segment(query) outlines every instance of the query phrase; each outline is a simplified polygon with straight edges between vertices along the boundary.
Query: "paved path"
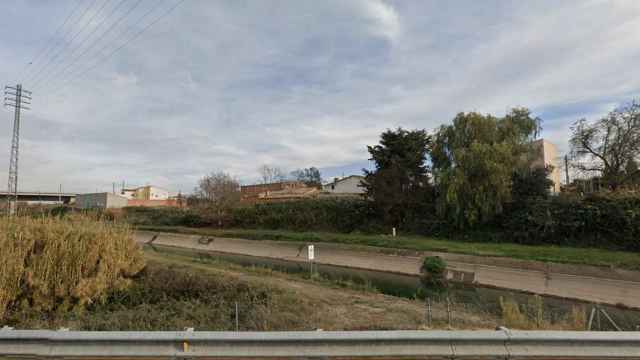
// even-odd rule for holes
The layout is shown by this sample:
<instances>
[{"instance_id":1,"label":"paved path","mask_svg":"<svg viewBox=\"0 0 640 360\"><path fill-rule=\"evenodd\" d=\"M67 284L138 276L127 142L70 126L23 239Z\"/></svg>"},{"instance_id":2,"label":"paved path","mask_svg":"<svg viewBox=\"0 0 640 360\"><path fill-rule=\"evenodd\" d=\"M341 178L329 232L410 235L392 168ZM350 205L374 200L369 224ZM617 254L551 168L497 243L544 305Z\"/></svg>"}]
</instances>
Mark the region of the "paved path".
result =
<instances>
[{"instance_id":1,"label":"paved path","mask_svg":"<svg viewBox=\"0 0 640 360\"><path fill-rule=\"evenodd\" d=\"M408 255L391 255L375 249L357 249L339 244L315 243L315 262L323 264L413 275L418 275L422 256L427 255L439 255L447 261L451 276L460 281L473 282L482 285L530 292L534 293L615 305L619 304L640 309L640 272L615 270L595 267L555 264L499 258L472 256L456 254L427 252ZM302 262L307 262L306 244L290 242L266 241L208 237L209 241L204 241L202 236L139 231L136 235L136 241L146 243L155 237L152 244L193 249L246 255Z\"/></svg>"}]
</instances>

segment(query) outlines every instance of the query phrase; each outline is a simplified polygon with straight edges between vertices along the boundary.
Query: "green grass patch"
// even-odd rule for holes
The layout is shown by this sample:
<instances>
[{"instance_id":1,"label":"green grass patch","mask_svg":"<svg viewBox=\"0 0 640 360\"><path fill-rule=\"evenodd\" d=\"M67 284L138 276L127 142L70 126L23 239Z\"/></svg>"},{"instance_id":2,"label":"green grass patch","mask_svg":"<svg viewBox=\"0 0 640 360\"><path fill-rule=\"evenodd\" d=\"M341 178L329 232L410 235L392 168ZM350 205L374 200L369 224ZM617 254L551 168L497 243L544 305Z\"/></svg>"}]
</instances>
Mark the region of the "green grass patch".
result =
<instances>
[{"instance_id":1,"label":"green grass patch","mask_svg":"<svg viewBox=\"0 0 640 360\"><path fill-rule=\"evenodd\" d=\"M252 240L268 240L302 242L321 242L363 246L371 246L390 249L402 249L420 251L438 251L483 256L509 257L515 259L611 267L630 270L640 270L640 253L589 248L565 247L546 245L537 246L506 243L470 242L472 241L453 240L414 236L403 236L393 237L385 235L346 234L322 232L299 232L276 230L234 229L193 228L174 226L138 226L138 230L144 230L247 239Z\"/></svg>"}]
</instances>

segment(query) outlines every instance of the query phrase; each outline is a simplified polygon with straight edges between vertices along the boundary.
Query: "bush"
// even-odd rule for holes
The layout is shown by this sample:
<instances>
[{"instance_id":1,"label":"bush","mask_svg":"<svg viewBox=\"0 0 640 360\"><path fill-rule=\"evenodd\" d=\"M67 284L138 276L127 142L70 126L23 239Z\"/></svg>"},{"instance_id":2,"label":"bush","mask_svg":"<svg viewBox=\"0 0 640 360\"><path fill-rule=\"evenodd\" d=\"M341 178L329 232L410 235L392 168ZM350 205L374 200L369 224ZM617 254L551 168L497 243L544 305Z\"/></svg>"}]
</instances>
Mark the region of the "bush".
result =
<instances>
[{"instance_id":1,"label":"bush","mask_svg":"<svg viewBox=\"0 0 640 360\"><path fill-rule=\"evenodd\" d=\"M640 251L640 197L636 196L627 197L596 195L581 200L556 198L548 200L531 201L519 204L511 204L494 227L499 232L502 241L530 244L547 244L571 246L610 248L635 251Z\"/></svg>"},{"instance_id":2,"label":"bush","mask_svg":"<svg viewBox=\"0 0 640 360\"><path fill-rule=\"evenodd\" d=\"M422 284L428 291L441 292L446 288L447 284L446 275L446 262L438 256L429 256L424 258L423 262L420 269L421 273L420 279Z\"/></svg>"},{"instance_id":3,"label":"bush","mask_svg":"<svg viewBox=\"0 0 640 360\"><path fill-rule=\"evenodd\" d=\"M127 287L131 277L145 267L142 252L132 239L129 226L96 220L90 217L81 215L70 215L65 217L34 217L22 216L10 218L0 218L0 301L0 320L7 311L18 307L27 308L33 311L47 313L83 308L87 304L103 299L109 290Z\"/></svg>"},{"instance_id":4,"label":"bush","mask_svg":"<svg viewBox=\"0 0 640 360\"><path fill-rule=\"evenodd\" d=\"M326 231L346 233L357 231L369 232L380 231L383 227L379 217L369 202L363 200L345 199L325 199L321 200L304 200L287 202L258 204L254 206L237 208L232 211L231 225L235 227L248 228L281 229L300 231Z\"/></svg>"},{"instance_id":5,"label":"bush","mask_svg":"<svg viewBox=\"0 0 640 360\"><path fill-rule=\"evenodd\" d=\"M190 209L185 209L170 207L159 207L155 208L149 207L124 207L122 211L124 218L129 224L136 225L178 226L197 227L207 226L213 223L197 211Z\"/></svg>"}]
</instances>

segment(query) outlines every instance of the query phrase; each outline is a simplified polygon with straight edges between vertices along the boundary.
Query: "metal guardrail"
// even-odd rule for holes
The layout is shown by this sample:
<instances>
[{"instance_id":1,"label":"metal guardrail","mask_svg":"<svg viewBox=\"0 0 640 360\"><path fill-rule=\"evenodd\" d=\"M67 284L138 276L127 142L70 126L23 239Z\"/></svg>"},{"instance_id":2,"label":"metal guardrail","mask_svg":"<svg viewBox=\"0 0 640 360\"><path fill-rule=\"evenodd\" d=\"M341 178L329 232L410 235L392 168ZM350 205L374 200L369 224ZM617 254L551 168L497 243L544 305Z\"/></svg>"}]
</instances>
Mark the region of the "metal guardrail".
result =
<instances>
[{"instance_id":1,"label":"metal guardrail","mask_svg":"<svg viewBox=\"0 0 640 360\"><path fill-rule=\"evenodd\" d=\"M2 329L0 333L0 358L24 357L45 359L50 358L147 358L160 359L193 358L204 359L227 358L306 358L311 357L334 358L394 358L509 359L640 359L640 332L575 332L553 331L512 331L505 329L497 331L373 331L351 332L169 332L101 332L18 330Z\"/></svg>"}]
</instances>

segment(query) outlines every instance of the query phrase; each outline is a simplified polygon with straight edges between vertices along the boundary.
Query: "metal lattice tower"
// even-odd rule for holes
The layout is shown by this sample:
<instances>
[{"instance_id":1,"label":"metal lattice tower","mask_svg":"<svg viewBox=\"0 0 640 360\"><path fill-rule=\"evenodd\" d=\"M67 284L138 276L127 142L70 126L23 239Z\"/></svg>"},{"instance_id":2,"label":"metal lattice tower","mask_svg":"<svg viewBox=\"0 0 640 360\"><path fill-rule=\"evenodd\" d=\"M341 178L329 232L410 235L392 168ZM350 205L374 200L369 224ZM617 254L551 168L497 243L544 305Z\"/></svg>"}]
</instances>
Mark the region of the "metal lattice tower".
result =
<instances>
[{"instance_id":1,"label":"metal lattice tower","mask_svg":"<svg viewBox=\"0 0 640 360\"><path fill-rule=\"evenodd\" d=\"M14 108L14 116L13 133L10 154L10 160L8 177L7 196L7 207L9 215L13 215L16 211L18 196L18 170L19 148L20 117L22 109L29 110L31 109L24 105L31 105L31 92L22 89L21 83L14 87L10 86L5 86L5 94L4 103L5 107L10 107Z\"/></svg>"}]
</instances>

